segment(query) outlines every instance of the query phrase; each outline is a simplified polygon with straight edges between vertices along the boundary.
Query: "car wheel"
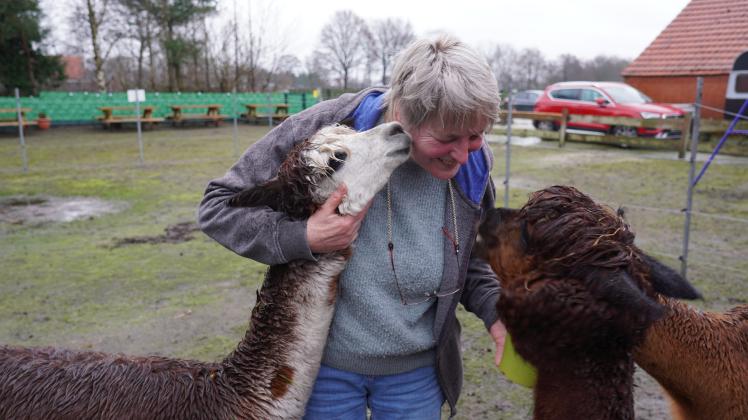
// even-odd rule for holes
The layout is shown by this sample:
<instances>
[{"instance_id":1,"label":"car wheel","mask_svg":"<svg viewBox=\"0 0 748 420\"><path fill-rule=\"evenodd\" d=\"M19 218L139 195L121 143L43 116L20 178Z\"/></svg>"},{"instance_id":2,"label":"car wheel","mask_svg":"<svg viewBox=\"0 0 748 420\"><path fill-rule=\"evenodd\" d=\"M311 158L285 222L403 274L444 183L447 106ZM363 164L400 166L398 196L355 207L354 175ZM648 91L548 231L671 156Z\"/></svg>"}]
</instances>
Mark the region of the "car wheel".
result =
<instances>
[{"instance_id":1,"label":"car wheel","mask_svg":"<svg viewBox=\"0 0 748 420\"><path fill-rule=\"evenodd\" d=\"M556 129L555 125L552 121L546 120L542 120L544 121L533 121L533 125L539 130L544 131L555 131Z\"/></svg>"},{"instance_id":2,"label":"car wheel","mask_svg":"<svg viewBox=\"0 0 748 420\"><path fill-rule=\"evenodd\" d=\"M611 134L615 136L622 137L637 137L638 133L636 127L618 126L614 126L611 130Z\"/></svg>"}]
</instances>

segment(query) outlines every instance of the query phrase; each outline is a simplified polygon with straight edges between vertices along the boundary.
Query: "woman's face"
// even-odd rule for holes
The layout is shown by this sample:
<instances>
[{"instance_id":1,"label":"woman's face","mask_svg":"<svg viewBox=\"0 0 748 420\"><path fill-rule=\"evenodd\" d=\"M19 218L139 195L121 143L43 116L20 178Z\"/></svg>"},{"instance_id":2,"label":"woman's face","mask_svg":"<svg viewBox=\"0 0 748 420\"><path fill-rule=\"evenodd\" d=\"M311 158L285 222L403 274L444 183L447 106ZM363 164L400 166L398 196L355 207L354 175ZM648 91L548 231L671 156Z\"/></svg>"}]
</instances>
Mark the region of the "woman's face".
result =
<instances>
[{"instance_id":1,"label":"woman's face","mask_svg":"<svg viewBox=\"0 0 748 420\"><path fill-rule=\"evenodd\" d=\"M405 130L411 135L412 141L411 155L414 161L436 178L443 179L449 179L455 176L461 165L468 161L468 153L480 149L483 141L483 133L487 124L483 122L473 127L461 127L457 128L443 127L439 123L425 122L422 126Z\"/></svg>"}]
</instances>

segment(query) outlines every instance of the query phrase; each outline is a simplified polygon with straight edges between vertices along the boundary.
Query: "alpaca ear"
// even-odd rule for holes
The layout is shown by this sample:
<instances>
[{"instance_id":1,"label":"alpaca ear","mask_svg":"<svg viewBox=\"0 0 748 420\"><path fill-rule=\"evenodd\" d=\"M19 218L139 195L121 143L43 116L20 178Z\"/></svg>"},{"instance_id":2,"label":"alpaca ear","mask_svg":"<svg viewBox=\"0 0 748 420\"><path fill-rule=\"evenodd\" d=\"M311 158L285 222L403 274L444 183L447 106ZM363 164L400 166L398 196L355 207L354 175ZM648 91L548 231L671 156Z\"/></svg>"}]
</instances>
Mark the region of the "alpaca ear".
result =
<instances>
[{"instance_id":1,"label":"alpaca ear","mask_svg":"<svg viewBox=\"0 0 748 420\"><path fill-rule=\"evenodd\" d=\"M229 198L228 203L229 207L253 207L268 206L274 210L278 210L281 202L281 183L276 177L263 184L241 191Z\"/></svg>"},{"instance_id":2,"label":"alpaca ear","mask_svg":"<svg viewBox=\"0 0 748 420\"><path fill-rule=\"evenodd\" d=\"M650 268L649 279L655 291L665 296L682 299L702 299L702 295L685 279L679 273L650 256L643 253L642 260Z\"/></svg>"},{"instance_id":3,"label":"alpaca ear","mask_svg":"<svg viewBox=\"0 0 748 420\"><path fill-rule=\"evenodd\" d=\"M632 313L642 315L644 320L652 322L660 318L664 315L664 308L658 303L645 294L637 285L627 272L620 270L613 270L597 269L590 273L585 280L586 284L593 294L616 307L622 308Z\"/></svg>"},{"instance_id":4,"label":"alpaca ear","mask_svg":"<svg viewBox=\"0 0 748 420\"><path fill-rule=\"evenodd\" d=\"M521 223L521 227L520 229L521 235L520 237L523 250L527 251L530 247L530 235L528 230L527 223L524 219Z\"/></svg>"}]
</instances>

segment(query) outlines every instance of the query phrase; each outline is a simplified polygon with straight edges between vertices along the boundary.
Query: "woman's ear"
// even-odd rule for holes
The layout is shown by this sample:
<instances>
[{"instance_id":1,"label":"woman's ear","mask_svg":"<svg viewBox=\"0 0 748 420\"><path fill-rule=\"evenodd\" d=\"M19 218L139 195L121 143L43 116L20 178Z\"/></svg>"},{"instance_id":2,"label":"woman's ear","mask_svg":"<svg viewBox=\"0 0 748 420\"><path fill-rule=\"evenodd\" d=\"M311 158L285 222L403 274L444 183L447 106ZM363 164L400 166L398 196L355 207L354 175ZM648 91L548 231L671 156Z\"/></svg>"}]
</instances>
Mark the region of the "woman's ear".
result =
<instances>
[{"instance_id":1,"label":"woman's ear","mask_svg":"<svg viewBox=\"0 0 748 420\"><path fill-rule=\"evenodd\" d=\"M392 108L388 110L390 121L394 121L398 122L404 126L405 126L405 122L402 120L402 116L400 110L400 108L396 102L392 104Z\"/></svg>"}]
</instances>

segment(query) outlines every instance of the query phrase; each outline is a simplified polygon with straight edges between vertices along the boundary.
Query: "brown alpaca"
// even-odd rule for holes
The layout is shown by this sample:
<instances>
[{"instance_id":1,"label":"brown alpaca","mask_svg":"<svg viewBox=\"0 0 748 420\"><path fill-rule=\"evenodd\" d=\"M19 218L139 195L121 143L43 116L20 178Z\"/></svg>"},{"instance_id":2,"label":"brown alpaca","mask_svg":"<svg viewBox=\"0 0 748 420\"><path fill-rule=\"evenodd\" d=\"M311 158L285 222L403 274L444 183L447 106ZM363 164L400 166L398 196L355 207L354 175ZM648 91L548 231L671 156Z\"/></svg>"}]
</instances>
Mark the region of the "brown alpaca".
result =
<instances>
[{"instance_id":1,"label":"brown alpaca","mask_svg":"<svg viewBox=\"0 0 748 420\"><path fill-rule=\"evenodd\" d=\"M318 370L334 307L338 276L345 266L350 251L318 255L318 261L296 261L269 268L251 316L249 329L235 350L219 364L154 357L133 357L92 352L0 346L0 419L182 419L186 420L257 419L292 419L301 417ZM342 127L328 127L297 147L281 167L278 177L263 185L227 198L233 206L268 206L298 219L308 217L342 181L348 186L348 196L339 207L341 213L357 212L383 187L392 171L409 157L410 139L398 124L392 123L361 133Z\"/></svg>"},{"instance_id":2,"label":"brown alpaca","mask_svg":"<svg viewBox=\"0 0 748 420\"><path fill-rule=\"evenodd\" d=\"M673 418L677 420L719 420L748 419L748 305L738 306L724 313L706 312L699 311L681 302L661 296L658 300L666 307L666 315L647 330L644 341L635 349L634 356L635 362L657 380L664 389L670 400ZM651 274L664 279L681 279L680 274L661 264Z\"/></svg>"},{"instance_id":3,"label":"brown alpaca","mask_svg":"<svg viewBox=\"0 0 748 420\"><path fill-rule=\"evenodd\" d=\"M633 348L643 340L645 330L665 312L655 300L655 291L682 297L694 297L696 292L687 284L650 284L648 259L634 244L634 235L619 214L598 204L572 187L555 186L532 194L527 204L520 210L498 209L491 211L482 225L474 252L487 259L501 281L502 289L498 309L520 355L538 368L538 377L535 392L534 418L539 420L614 419L633 419Z\"/></svg>"}]
</instances>

